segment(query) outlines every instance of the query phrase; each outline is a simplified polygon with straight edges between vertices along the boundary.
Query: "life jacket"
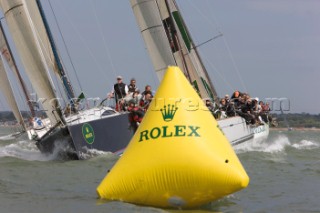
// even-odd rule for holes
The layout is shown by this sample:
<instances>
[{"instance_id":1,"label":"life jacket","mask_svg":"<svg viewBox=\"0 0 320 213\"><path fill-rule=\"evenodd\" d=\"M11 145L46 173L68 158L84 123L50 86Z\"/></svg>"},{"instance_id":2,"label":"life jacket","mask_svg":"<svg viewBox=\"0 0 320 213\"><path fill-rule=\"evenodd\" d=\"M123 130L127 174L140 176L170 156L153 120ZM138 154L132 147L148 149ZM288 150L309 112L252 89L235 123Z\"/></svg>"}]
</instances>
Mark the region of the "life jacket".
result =
<instances>
[{"instance_id":1,"label":"life jacket","mask_svg":"<svg viewBox=\"0 0 320 213\"><path fill-rule=\"evenodd\" d=\"M129 118L131 122L139 122L139 123L141 122L143 118L145 113L144 112L141 108L137 107L128 107L128 112L129 110L130 114Z\"/></svg>"},{"instance_id":2,"label":"life jacket","mask_svg":"<svg viewBox=\"0 0 320 213\"><path fill-rule=\"evenodd\" d=\"M150 104L150 101L148 101L140 100L139 106L142 108L143 108L144 111L148 111L147 110Z\"/></svg>"},{"instance_id":3,"label":"life jacket","mask_svg":"<svg viewBox=\"0 0 320 213\"><path fill-rule=\"evenodd\" d=\"M114 85L114 88L116 100L123 98L126 96L126 92L125 90L126 84L122 83L118 83Z\"/></svg>"}]
</instances>

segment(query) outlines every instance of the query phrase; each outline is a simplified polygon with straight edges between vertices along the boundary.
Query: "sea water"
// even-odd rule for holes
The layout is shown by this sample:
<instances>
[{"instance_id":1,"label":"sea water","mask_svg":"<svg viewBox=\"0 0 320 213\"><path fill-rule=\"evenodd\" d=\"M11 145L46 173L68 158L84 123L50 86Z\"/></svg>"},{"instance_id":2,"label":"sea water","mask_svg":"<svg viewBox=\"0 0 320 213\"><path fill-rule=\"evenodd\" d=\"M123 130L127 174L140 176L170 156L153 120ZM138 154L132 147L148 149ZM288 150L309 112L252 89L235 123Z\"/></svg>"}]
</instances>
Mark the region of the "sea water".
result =
<instances>
[{"instance_id":1,"label":"sea water","mask_svg":"<svg viewBox=\"0 0 320 213\"><path fill-rule=\"evenodd\" d=\"M96 188L108 171L120 157L110 153L93 151L86 156L87 160L75 161L68 161L57 158L57 154L47 155L41 154L33 143L29 141L23 136L17 139L9 136L13 131L8 128L0 127L0 213L33 212L38 213L58 213L74 212L78 213L105 212L241 212L275 212L279 213L296 212L320 212L320 131L271 131L268 139L257 143L244 146L236 150L238 155L250 178L249 186L241 191L193 210L163 209L136 205L120 202L110 202L97 199Z\"/></svg>"}]
</instances>

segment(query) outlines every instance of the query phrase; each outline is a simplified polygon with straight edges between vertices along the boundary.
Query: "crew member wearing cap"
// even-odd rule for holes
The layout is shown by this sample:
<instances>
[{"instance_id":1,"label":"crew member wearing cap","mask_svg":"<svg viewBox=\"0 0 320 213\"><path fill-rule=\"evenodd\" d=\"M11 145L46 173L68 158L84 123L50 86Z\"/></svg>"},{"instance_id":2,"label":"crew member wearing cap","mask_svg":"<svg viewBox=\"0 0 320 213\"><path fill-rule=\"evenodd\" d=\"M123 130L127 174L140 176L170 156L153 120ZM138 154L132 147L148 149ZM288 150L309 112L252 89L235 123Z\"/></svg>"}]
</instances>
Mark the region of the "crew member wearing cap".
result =
<instances>
[{"instance_id":1,"label":"crew member wearing cap","mask_svg":"<svg viewBox=\"0 0 320 213\"><path fill-rule=\"evenodd\" d=\"M122 110L121 109L120 105L123 103L123 99L127 96L129 90L127 85L126 84L122 82L122 76L117 76L117 82L118 83L114 84L113 89L111 93L111 97L115 97L116 103L116 110L118 111Z\"/></svg>"}]
</instances>

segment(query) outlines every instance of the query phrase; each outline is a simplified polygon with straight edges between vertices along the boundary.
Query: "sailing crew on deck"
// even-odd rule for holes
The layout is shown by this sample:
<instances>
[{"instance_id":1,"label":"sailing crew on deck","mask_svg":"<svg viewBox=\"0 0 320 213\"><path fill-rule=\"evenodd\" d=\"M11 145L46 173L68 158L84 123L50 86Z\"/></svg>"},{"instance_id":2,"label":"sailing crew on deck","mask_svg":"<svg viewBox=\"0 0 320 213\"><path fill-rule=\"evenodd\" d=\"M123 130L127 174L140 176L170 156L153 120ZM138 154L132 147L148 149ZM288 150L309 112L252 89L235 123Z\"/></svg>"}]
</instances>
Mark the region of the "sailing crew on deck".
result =
<instances>
[{"instance_id":1,"label":"sailing crew on deck","mask_svg":"<svg viewBox=\"0 0 320 213\"><path fill-rule=\"evenodd\" d=\"M221 113L218 109L215 103L213 102L209 99L205 99L205 104L208 109L211 113L216 119L219 119L221 115Z\"/></svg>"},{"instance_id":2,"label":"sailing crew on deck","mask_svg":"<svg viewBox=\"0 0 320 213\"><path fill-rule=\"evenodd\" d=\"M33 128L37 130L39 130L43 128L44 128L44 124L40 118L38 117L34 117L33 120Z\"/></svg>"},{"instance_id":3,"label":"sailing crew on deck","mask_svg":"<svg viewBox=\"0 0 320 213\"><path fill-rule=\"evenodd\" d=\"M153 96L151 92L150 90L149 92L145 93L144 99L143 97L140 101L140 104L139 104L142 109L146 112L148 108L149 107L152 100Z\"/></svg>"},{"instance_id":4,"label":"sailing crew on deck","mask_svg":"<svg viewBox=\"0 0 320 213\"><path fill-rule=\"evenodd\" d=\"M117 82L118 83L114 84L111 94L110 92L108 95L109 98L114 97L116 102L116 111L121 111L123 107L124 103L124 98L128 95L128 91L129 91L128 87L124 82L123 84L122 78L123 80L122 76L117 76Z\"/></svg>"},{"instance_id":5,"label":"sailing crew on deck","mask_svg":"<svg viewBox=\"0 0 320 213\"><path fill-rule=\"evenodd\" d=\"M142 98L145 99L145 95L149 93L149 95L150 93L153 99L154 93L152 90L151 86L150 85L146 85L145 87L145 91L142 92Z\"/></svg>"},{"instance_id":6,"label":"sailing crew on deck","mask_svg":"<svg viewBox=\"0 0 320 213\"><path fill-rule=\"evenodd\" d=\"M128 91L129 95L131 92L132 94L138 90L139 90L137 86L136 87L136 82L135 78L133 78L130 80L130 84L128 86Z\"/></svg>"},{"instance_id":7,"label":"sailing crew on deck","mask_svg":"<svg viewBox=\"0 0 320 213\"><path fill-rule=\"evenodd\" d=\"M130 100L128 104L127 112L128 111L130 112L129 117L130 124L135 132L141 122L144 116L145 112L140 106L136 105L135 101L134 100Z\"/></svg>"},{"instance_id":8,"label":"sailing crew on deck","mask_svg":"<svg viewBox=\"0 0 320 213\"><path fill-rule=\"evenodd\" d=\"M133 93L132 97L131 101L132 99L136 105L139 105L140 101L142 97L142 95L141 95L139 90L137 90Z\"/></svg>"},{"instance_id":9,"label":"sailing crew on deck","mask_svg":"<svg viewBox=\"0 0 320 213\"><path fill-rule=\"evenodd\" d=\"M224 100L225 98L226 104L228 104L230 103L230 98L228 94L226 94Z\"/></svg>"},{"instance_id":10,"label":"sailing crew on deck","mask_svg":"<svg viewBox=\"0 0 320 213\"><path fill-rule=\"evenodd\" d=\"M131 100L135 100L136 104L138 104L140 100L142 95L141 95L139 90L137 86L136 85L136 81L133 77L130 81L130 84L128 86L128 94L125 98L124 101L125 99L125 105L128 106L129 106L129 103Z\"/></svg>"},{"instance_id":11,"label":"sailing crew on deck","mask_svg":"<svg viewBox=\"0 0 320 213\"><path fill-rule=\"evenodd\" d=\"M222 98L219 103L220 103L219 106L219 111L221 112L220 119L226 118L227 116L226 112L227 110L228 104L225 98Z\"/></svg>"},{"instance_id":12,"label":"sailing crew on deck","mask_svg":"<svg viewBox=\"0 0 320 213\"><path fill-rule=\"evenodd\" d=\"M237 90L236 90L231 97L231 101L233 101L235 105L236 109L237 108L241 105L240 102L241 97L243 94Z\"/></svg>"},{"instance_id":13,"label":"sailing crew on deck","mask_svg":"<svg viewBox=\"0 0 320 213\"><path fill-rule=\"evenodd\" d=\"M271 116L270 117L269 113L271 110L268 102L264 103L262 103L264 102L260 103L262 109L261 110L260 115L265 122L269 122L272 123L272 119L273 120Z\"/></svg>"},{"instance_id":14,"label":"sailing crew on deck","mask_svg":"<svg viewBox=\"0 0 320 213\"><path fill-rule=\"evenodd\" d=\"M205 99L205 102L206 106L209 110L210 111L213 113L215 110L214 102L213 104L210 100L211 99Z\"/></svg>"}]
</instances>

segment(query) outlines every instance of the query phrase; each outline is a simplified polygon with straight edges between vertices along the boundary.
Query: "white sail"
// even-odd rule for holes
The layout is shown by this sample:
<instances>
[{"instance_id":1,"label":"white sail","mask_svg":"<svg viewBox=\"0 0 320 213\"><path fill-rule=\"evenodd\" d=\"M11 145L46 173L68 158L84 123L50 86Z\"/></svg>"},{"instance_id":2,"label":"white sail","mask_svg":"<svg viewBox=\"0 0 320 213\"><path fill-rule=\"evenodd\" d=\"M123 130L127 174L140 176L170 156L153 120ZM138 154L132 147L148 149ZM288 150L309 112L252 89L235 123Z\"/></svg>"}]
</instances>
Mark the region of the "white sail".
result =
<instances>
[{"instance_id":1,"label":"white sail","mask_svg":"<svg viewBox=\"0 0 320 213\"><path fill-rule=\"evenodd\" d=\"M23 118L21 114L14 96L14 93L8 77L1 57L0 62L0 88L4 95L8 104L14 115L17 121L21 126L25 131L25 126ZM1 37L2 35L0 34L0 43L2 44L1 42L3 37ZM2 51L2 47L1 45L1 49Z\"/></svg>"},{"instance_id":2,"label":"white sail","mask_svg":"<svg viewBox=\"0 0 320 213\"><path fill-rule=\"evenodd\" d=\"M163 70L169 65L178 65L198 92L202 98L214 98L217 96L214 88L211 84L209 77L195 49L189 34L177 9L174 1L168 0L130 0L133 11L137 21L155 69L158 74L159 80L162 80Z\"/></svg>"},{"instance_id":3,"label":"white sail","mask_svg":"<svg viewBox=\"0 0 320 213\"><path fill-rule=\"evenodd\" d=\"M4 59L10 68L14 73L16 76L17 74L17 70L15 68L14 62L11 54L9 50L8 45L5 38L4 32L2 30L2 26L0 29L0 48L3 59Z\"/></svg>"},{"instance_id":4,"label":"white sail","mask_svg":"<svg viewBox=\"0 0 320 213\"><path fill-rule=\"evenodd\" d=\"M18 52L27 74L36 92L41 99L42 106L51 122L52 126L63 119L59 108L59 104L48 73L48 67L46 57L41 45L44 41L40 41L36 28L38 28L38 22L34 22L31 18L30 12L26 5L26 1L22 0L0 0L0 6L4 14L12 36Z\"/></svg>"},{"instance_id":5,"label":"white sail","mask_svg":"<svg viewBox=\"0 0 320 213\"><path fill-rule=\"evenodd\" d=\"M25 5L29 12L30 17L35 27L35 32L44 56L45 58L46 63L52 71L53 70L59 76L59 72L58 67L53 54L50 42L48 38L47 33L44 26L41 15L40 15L36 0L25 0Z\"/></svg>"},{"instance_id":6,"label":"white sail","mask_svg":"<svg viewBox=\"0 0 320 213\"><path fill-rule=\"evenodd\" d=\"M209 98L214 99L217 104L218 102L218 96L193 42L186 26L180 14L175 0L130 0L134 13L150 56L155 68L159 73L160 68L171 65L178 65L183 72L202 98ZM256 128L247 125L245 119L238 116L218 120L218 123L224 133L232 145L236 145L242 143L258 136L256 133ZM268 135L268 124L266 124L261 128L264 135ZM158 75L160 81L162 75ZM162 54L154 54L159 52ZM161 63L161 67L157 66Z\"/></svg>"},{"instance_id":7,"label":"white sail","mask_svg":"<svg viewBox=\"0 0 320 213\"><path fill-rule=\"evenodd\" d=\"M137 21L140 28L141 33L146 44L148 52L150 56L155 70L159 79L161 80L169 64L170 65L175 65L176 63L171 52L170 48L166 34L162 25L162 21L160 16L159 9L155 1L147 1L131 0L131 5Z\"/></svg>"},{"instance_id":8,"label":"white sail","mask_svg":"<svg viewBox=\"0 0 320 213\"><path fill-rule=\"evenodd\" d=\"M35 114L35 112L31 101L30 98L29 93L26 87L25 82L22 78L22 77L17 67L14 59L12 55L11 49L7 41L2 25L2 23L0 23L0 49L2 56L2 60L4 60L7 64L12 72L14 73L23 92L23 93L31 114L34 118Z\"/></svg>"}]
</instances>

